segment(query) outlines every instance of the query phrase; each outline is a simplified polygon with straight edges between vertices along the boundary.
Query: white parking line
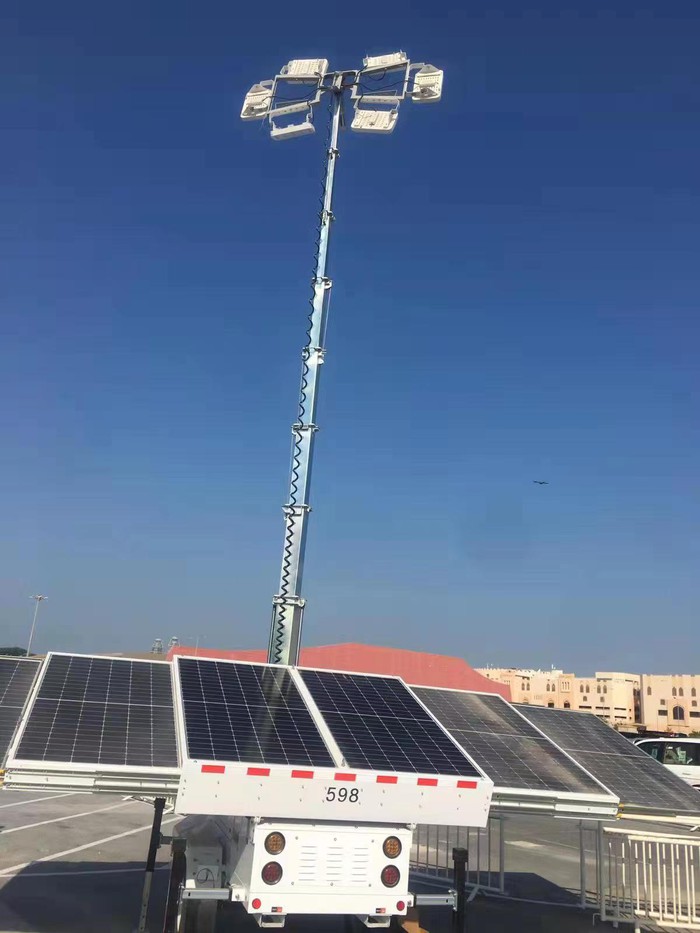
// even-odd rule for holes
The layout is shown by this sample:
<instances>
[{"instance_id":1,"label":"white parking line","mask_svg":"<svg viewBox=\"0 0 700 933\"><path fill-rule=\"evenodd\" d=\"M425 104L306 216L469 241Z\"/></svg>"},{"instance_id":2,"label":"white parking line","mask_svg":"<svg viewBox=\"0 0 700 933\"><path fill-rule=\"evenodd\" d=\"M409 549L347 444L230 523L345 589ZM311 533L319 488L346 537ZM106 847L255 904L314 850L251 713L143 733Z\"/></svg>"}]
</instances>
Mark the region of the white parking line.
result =
<instances>
[{"instance_id":1,"label":"white parking line","mask_svg":"<svg viewBox=\"0 0 700 933\"><path fill-rule=\"evenodd\" d=\"M0 805L0 809L19 806L36 802L41 802L47 800L59 799L59 798L77 795L85 795L81 792L68 792L60 794L35 798L33 798Z\"/></svg>"},{"instance_id":2,"label":"white parking line","mask_svg":"<svg viewBox=\"0 0 700 933\"><path fill-rule=\"evenodd\" d=\"M555 840L538 839L537 837L530 837L529 843L534 843L539 846L542 847L546 846L550 848L561 848L570 849L576 851L580 851L580 846L565 843ZM510 840L506 839L506 844L511 844Z\"/></svg>"},{"instance_id":3,"label":"white parking line","mask_svg":"<svg viewBox=\"0 0 700 933\"><path fill-rule=\"evenodd\" d=\"M133 801L129 801L106 807L96 809L68 815L11 828L0 831L0 835L5 835L16 832L30 829L54 823L70 820L116 809L127 806Z\"/></svg>"},{"instance_id":4,"label":"white parking line","mask_svg":"<svg viewBox=\"0 0 700 933\"><path fill-rule=\"evenodd\" d=\"M28 879L47 878L70 876L82 876L101 875L138 872L141 873L145 871L145 862L143 866L112 869L91 869L72 871L67 871L49 872L37 871L23 874L19 877ZM155 866L154 871L170 869L170 864Z\"/></svg>"},{"instance_id":5,"label":"white parking line","mask_svg":"<svg viewBox=\"0 0 700 933\"><path fill-rule=\"evenodd\" d=\"M92 847L104 844L139 833L146 830L150 830L152 826L152 821L148 823L130 830L93 841L80 846L61 851L38 859L23 863L0 870L0 878L17 873L32 865L54 860L79 852L84 851ZM163 820L162 825L174 822L182 818L179 816L174 816Z\"/></svg>"}]
</instances>

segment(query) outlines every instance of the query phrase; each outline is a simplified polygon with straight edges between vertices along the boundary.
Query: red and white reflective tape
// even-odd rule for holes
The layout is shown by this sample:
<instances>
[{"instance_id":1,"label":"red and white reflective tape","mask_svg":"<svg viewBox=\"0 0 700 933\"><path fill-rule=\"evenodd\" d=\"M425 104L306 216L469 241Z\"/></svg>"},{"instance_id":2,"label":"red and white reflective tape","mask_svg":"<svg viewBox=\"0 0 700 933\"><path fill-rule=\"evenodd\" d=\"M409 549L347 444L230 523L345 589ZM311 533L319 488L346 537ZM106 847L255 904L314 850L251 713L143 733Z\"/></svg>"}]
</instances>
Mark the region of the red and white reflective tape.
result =
<instances>
[{"instance_id":1,"label":"red and white reflective tape","mask_svg":"<svg viewBox=\"0 0 700 933\"><path fill-rule=\"evenodd\" d=\"M264 777L277 776L308 780L316 779L329 780L340 782L353 782L365 780L371 780L371 773L336 772L332 775L322 772L317 772L313 770L293 769L289 772L283 769L273 769L263 766L247 766L245 773L247 777ZM400 782L398 774L374 774L374 783L395 785L415 782L419 787L454 787L453 779L420 776L415 778L409 775L403 775ZM201 764L201 772L209 774L226 774L226 766L217 764ZM478 780L457 779L456 783L457 789L472 790L478 788Z\"/></svg>"}]
</instances>

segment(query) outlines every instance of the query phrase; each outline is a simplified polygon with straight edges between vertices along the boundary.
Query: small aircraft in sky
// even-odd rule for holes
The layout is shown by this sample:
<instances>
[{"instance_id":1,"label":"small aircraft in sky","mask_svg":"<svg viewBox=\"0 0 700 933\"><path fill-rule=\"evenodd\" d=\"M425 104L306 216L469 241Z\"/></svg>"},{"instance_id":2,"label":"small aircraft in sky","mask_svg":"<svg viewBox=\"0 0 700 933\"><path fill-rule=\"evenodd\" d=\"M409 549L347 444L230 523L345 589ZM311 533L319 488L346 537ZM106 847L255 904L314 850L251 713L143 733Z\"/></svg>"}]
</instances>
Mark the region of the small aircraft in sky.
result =
<instances>
[{"instance_id":1,"label":"small aircraft in sky","mask_svg":"<svg viewBox=\"0 0 700 933\"><path fill-rule=\"evenodd\" d=\"M533 483L540 485L549 485L549 483L548 481L538 480L533 480Z\"/></svg>"}]
</instances>

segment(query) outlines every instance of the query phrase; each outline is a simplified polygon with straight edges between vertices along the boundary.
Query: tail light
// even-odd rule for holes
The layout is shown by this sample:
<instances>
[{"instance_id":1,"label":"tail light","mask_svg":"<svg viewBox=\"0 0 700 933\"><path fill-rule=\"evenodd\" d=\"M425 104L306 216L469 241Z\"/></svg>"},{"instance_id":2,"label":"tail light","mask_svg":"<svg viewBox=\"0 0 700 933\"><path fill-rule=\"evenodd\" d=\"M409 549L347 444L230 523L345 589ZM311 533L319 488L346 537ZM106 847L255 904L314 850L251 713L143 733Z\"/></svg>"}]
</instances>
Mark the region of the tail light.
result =
<instances>
[{"instance_id":1,"label":"tail light","mask_svg":"<svg viewBox=\"0 0 700 933\"><path fill-rule=\"evenodd\" d=\"M383 842L383 851L385 856L392 859L396 858L401 854L402 848L401 842L396 836L390 836Z\"/></svg>"},{"instance_id":2,"label":"tail light","mask_svg":"<svg viewBox=\"0 0 700 933\"><path fill-rule=\"evenodd\" d=\"M269 862L262 867L261 875L263 882L269 885L273 885L278 883L282 877L283 873L280 863L274 862Z\"/></svg>"},{"instance_id":3,"label":"tail light","mask_svg":"<svg viewBox=\"0 0 700 933\"><path fill-rule=\"evenodd\" d=\"M399 882L400 878L400 873L397 867L393 865L388 865L381 871L381 880L385 887L394 888Z\"/></svg>"},{"instance_id":4,"label":"tail light","mask_svg":"<svg viewBox=\"0 0 700 933\"><path fill-rule=\"evenodd\" d=\"M272 832L265 838L264 846L267 852L272 855L278 855L284 850L286 842L284 835L279 832Z\"/></svg>"}]
</instances>

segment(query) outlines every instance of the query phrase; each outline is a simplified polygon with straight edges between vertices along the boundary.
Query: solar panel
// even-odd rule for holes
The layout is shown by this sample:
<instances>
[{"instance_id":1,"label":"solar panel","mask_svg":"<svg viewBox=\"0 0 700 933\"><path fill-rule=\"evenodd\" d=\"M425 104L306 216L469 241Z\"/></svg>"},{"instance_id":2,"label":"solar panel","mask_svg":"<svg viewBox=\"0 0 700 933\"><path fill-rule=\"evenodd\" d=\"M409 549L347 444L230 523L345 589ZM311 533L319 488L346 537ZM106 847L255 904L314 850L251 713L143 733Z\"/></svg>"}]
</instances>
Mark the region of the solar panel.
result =
<instances>
[{"instance_id":1,"label":"solar panel","mask_svg":"<svg viewBox=\"0 0 700 933\"><path fill-rule=\"evenodd\" d=\"M604 794L605 790L524 718L500 696L479 694L445 689L412 687L413 691L495 783L497 790L503 788L586 794Z\"/></svg>"},{"instance_id":2,"label":"solar panel","mask_svg":"<svg viewBox=\"0 0 700 933\"><path fill-rule=\"evenodd\" d=\"M48 658L36 697L31 707L14 756L17 760L153 767L178 767L170 667L169 663L58 654L51 654Z\"/></svg>"},{"instance_id":3,"label":"solar panel","mask_svg":"<svg viewBox=\"0 0 700 933\"><path fill-rule=\"evenodd\" d=\"M178 664L188 754L190 758L273 764L307 765L334 767L333 759L288 669L281 667L179 657Z\"/></svg>"},{"instance_id":4,"label":"solar panel","mask_svg":"<svg viewBox=\"0 0 700 933\"><path fill-rule=\"evenodd\" d=\"M596 752L636 757L641 754L630 740L621 735L592 713L544 708L521 705L521 710L526 717L553 738L561 747L587 753Z\"/></svg>"},{"instance_id":5,"label":"solar panel","mask_svg":"<svg viewBox=\"0 0 700 933\"><path fill-rule=\"evenodd\" d=\"M40 666L40 660L9 657L0 657L0 765L4 759Z\"/></svg>"},{"instance_id":6,"label":"solar panel","mask_svg":"<svg viewBox=\"0 0 700 933\"><path fill-rule=\"evenodd\" d=\"M343 755L348 766L362 769L435 774L479 775L479 771L417 701L402 682L396 678L303 669L301 675Z\"/></svg>"},{"instance_id":7,"label":"solar panel","mask_svg":"<svg viewBox=\"0 0 700 933\"><path fill-rule=\"evenodd\" d=\"M645 809L700 813L700 794L686 783L591 713L552 709L525 705L519 707L523 714L615 794L619 797L623 805Z\"/></svg>"}]
</instances>

